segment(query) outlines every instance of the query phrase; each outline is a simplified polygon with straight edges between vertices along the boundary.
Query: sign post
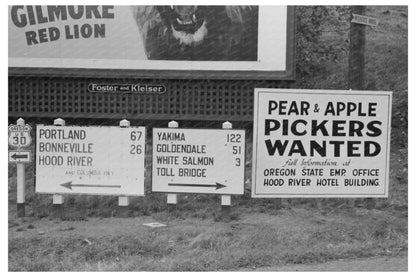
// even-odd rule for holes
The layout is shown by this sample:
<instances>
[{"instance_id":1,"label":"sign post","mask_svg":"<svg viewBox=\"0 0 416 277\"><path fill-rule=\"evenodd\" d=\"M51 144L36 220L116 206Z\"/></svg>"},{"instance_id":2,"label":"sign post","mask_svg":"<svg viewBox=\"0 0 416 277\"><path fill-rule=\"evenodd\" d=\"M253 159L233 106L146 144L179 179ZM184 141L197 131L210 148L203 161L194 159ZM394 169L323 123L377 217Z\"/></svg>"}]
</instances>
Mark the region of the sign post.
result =
<instances>
[{"instance_id":1,"label":"sign post","mask_svg":"<svg viewBox=\"0 0 416 277\"><path fill-rule=\"evenodd\" d=\"M225 218L229 218L231 209L231 195L221 195L221 205L222 217ZM232 123L231 123L227 121L222 124L222 128L227 130L232 129Z\"/></svg>"},{"instance_id":2,"label":"sign post","mask_svg":"<svg viewBox=\"0 0 416 277\"><path fill-rule=\"evenodd\" d=\"M56 218L62 218L64 213L64 207L63 209L64 200L64 196L61 194L53 194L52 200L53 204L53 216ZM65 120L60 118L58 118L54 120L54 125L57 126L65 126Z\"/></svg>"},{"instance_id":3,"label":"sign post","mask_svg":"<svg viewBox=\"0 0 416 277\"><path fill-rule=\"evenodd\" d=\"M129 196L119 196L118 199L118 203L120 215L127 217L128 215L128 207L130 203L130 200ZM120 128L125 128L130 127L130 121L124 119L120 121Z\"/></svg>"},{"instance_id":4,"label":"sign post","mask_svg":"<svg viewBox=\"0 0 416 277\"><path fill-rule=\"evenodd\" d=\"M25 215L25 167L24 163L18 162L17 165L17 213L18 217L24 217ZM20 126L24 126L25 124L25 120L21 118L17 120L17 125Z\"/></svg>"},{"instance_id":5,"label":"sign post","mask_svg":"<svg viewBox=\"0 0 416 277\"><path fill-rule=\"evenodd\" d=\"M360 24L351 24L349 36L350 43L349 47L348 70L348 78L349 88L355 90L363 90L365 81L365 29L366 31L365 25ZM354 13L358 13L364 16L365 10L365 6L351 6L351 12L354 19ZM355 21L350 21L352 23Z\"/></svg>"},{"instance_id":6,"label":"sign post","mask_svg":"<svg viewBox=\"0 0 416 277\"><path fill-rule=\"evenodd\" d=\"M8 141L10 146L18 148L16 151L9 151L9 162L16 162L17 178L17 186L16 190L17 196L17 217L25 217L25 167L24 163L29 162L30 160L30 151L20 149L30 145L32 140L30 134L31 129L30 125L26 124L23 118L19 118L16 125L9 125L9 136Z\"/></svg>"},{"instance_id":7,"label":"sign post","mask_svg":"<svg viewBox=\"0 0 416 277\"><path fill-rule=\"evenodd\" d=\"M288 89L255 89L253 145L252 197L257 198L301 197L332 198L349 198L388 197L390 141L390 132L392 93L381 91L344 91Z\"/></svg>"},{"instance_id":8,"label":"sign post","mask_svg":"<svg viewBox=\"0 0 416 277\"><path fill-rule=\"evenodd\" d=\"M173 211L176 207L177 203L177 194L168 193L167 196L167 201L168 209L169 211ZM168 127L171 128L178 128L179 126L178 122L174 121L170 121L168 124Z\"/></svg>"}]
</instances>

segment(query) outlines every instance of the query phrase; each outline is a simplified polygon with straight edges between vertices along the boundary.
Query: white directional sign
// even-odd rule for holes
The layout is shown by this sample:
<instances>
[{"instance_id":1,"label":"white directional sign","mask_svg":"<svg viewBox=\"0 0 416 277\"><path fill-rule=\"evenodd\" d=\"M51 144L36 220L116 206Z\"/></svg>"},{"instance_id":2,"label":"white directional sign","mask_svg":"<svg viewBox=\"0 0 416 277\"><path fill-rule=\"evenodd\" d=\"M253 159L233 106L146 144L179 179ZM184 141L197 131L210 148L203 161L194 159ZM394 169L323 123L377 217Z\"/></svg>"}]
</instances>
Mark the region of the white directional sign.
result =
<instances>
[{"instance_id":1,"label":"white directional sign","mask_svg":"<svg viewBox=\"0 0 416 277\"><path fill-rule=\"evenodd\" d=\"M8 129L8 133L9 135L8 139L9 145L13 147L20 148L26 147L30 145L32 141L30 134L31 128L31 126L27 124L23 125L17 125L11 124Z\"/></svg>"},{"instance_id":2,"label":"white directional sign","mask_svg":"<svg viewBox=\"0 0 416 277\"><path fill-rule=\"evenodd\" d=\"M209 129L191 129L153 128L153 154L152 177L152 191L157 192L173 192L227 194L244 194L245 143L245 130L221 129L217 130Z\"/></svg>"},{"instance_id":3,"label":"white directional sign","mask_svg":"<svg viewBox=\"0 0 416 277\"><path fill-rule=\"evenodd\" d=\"M10 150L8 156L9 163L10 162L17 162L21 163L30 162L31 160L31 152L29 151L18 151Z\"/></svg>"},{"instance_id":4,"label":"white directional sign","mask_svg":"<svg viewBox=\"0 0 416 277\"><path fill-rule=\"evenodd\" d=\"M48 126L38 125L36 135L36 193L65 193L111 195L144 195L144 170L145 148L145 127L129 127L125 128L115 127L89 127L67 126Z\"/></svg>"},{"instance_id":5,"label":"white directional sign","mask_svg":"<svg viewBox=\"0 0 416 277\"><path fill-rule=\"evenodd\" d=\"M378 24L378 19L366 16L356 14L352 14L353 16L351 22L354 23L371 26L377 26Z\"/></svg>"},{"instance_id":6,"label":"white directional sign","mask_svg":"<svg viewBox=\"0 0 416 277\"><path fill-rule=\"evenodd\" d=\"M285 89L255 89L253 145L252 197L388 197L391 107L392 92L370 91L342 91Z\"/></svg>"}]
</instances>

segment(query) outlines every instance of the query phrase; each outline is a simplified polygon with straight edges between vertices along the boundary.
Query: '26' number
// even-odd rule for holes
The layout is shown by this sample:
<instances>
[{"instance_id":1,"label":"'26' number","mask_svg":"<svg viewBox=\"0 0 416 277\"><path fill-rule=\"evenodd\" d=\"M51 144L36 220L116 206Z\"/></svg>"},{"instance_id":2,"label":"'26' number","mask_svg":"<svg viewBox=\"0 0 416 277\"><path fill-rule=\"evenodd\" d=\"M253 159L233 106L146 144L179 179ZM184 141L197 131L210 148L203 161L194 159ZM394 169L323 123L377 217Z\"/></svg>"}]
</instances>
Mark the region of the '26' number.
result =
<instances>
[{"instance_id":1,"label":"'26' number","mask_svg":"<svg viewBox=\"0 0 416 277\"><path fill-rule=\"evenodd\" d=\"M130 148L130 154L140 154L142 153L142 149L141 145L131 145Z\"/></svg>"}]
</instances>

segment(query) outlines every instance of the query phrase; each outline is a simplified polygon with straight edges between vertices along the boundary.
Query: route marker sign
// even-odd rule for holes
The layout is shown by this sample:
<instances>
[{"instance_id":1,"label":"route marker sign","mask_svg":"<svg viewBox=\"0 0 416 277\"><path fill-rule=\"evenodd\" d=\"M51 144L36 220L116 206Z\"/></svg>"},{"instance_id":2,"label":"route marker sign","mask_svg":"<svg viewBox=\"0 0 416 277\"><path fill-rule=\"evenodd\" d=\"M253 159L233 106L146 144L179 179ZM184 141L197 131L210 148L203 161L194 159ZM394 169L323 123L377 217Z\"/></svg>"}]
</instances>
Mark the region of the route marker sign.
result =
<instances>
[{"instance_id":1,"label":"route marker sign","mask_svg":"<svg viewBox=\"0 0 416 277\"><path fill-rule=\"evenodd\" d=\"M347 91L284 89L263 89L257 88L255 94L253 144L252 197L384 197L388 196L390 138L392 92L378 91Z\"/></svg>"},{"instance_id":2,"label":"route marker sign","mask_svg":"<svg viewBox=\"0 0 416 277\"><path fill-rule=\"evenodd\" d=\"M99 127L95 126L82 127L78 126L49 126L37 125L36 140L36 192L41 193L64 194L86 194L109 195L139 196L144 194L144 176L145 142L146 133L144 127L128 127L124 128L103 126Z\"/></svg>"},{"instance_id":3,"label":"route marker sign","mask_svg":"<svg viewBox=\"0 0 416 277\"><path fill-rule=\"evenodd\" d=\"M245 149L245 131L233 129L190 129L168 128L153 128L153 152L152 175L152 191L157 192L194 193L203 193L227 195L244 193Z\"/></svg>"},{"instance_id":4,"label":"route marker sign","mask_svg":"<svg viewBox=\"0 0 416 277\"><path fill-rule=\"evenodd\" d=\"M9 145L18 149L30 146L32 140L30 135L31 127L29 124L22 125L18 125L10 124L8 128L8 141Z\"/></svg>"},{"instance_id":5,"label":"route marker sign","mask_svg":"<svg viewBox=\"0 0 416 277\"><path fill-rule=\"evenodd\" d=\"M31 160L31 151L23 151L9 150L8 158L9 162L24 163L30 162Z\"/></svg>"}]
</instances>

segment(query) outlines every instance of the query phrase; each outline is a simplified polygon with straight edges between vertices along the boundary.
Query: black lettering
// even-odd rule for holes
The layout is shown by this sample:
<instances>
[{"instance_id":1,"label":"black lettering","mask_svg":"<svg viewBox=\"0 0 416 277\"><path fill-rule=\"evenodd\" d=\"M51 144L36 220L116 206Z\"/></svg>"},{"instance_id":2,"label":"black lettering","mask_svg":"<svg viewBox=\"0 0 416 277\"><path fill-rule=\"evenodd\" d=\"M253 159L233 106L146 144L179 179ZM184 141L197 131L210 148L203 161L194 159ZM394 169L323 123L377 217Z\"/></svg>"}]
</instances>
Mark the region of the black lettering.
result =
<instances>
[{"instance_id":1,"label":"black lettering","mask_svg":"<svg viewBox=\"0 0 416 277\"><path fill-rule=\"evenodd\" d=\"M381 151L381 146L377 142L371 141L365 141L364 144L364 156L369 157L373 157L378 155ZM374 150L372 153L370 150L372 144L374 146Z\"/></svg>"},{"instance_id":2,"label":"black lettering","mask_svg":"<svg viewBox=\"0 0 416 277\"><path fill-rule=\"evenodd\" d=\"M376 116L376 112L375 114L377 103L371 102L369 103L368 116L372 116L372 117Z\"/></svg>"},{"instance_id":3,"label":"black lettering","mask_svg":"<svg viewBox=\"0 0 416 277\"><path fill-rule=\"evenodd\" d=\"M366 134L371 137L375 137L380 136L382 132L380 128L379 128L374 125L379 125L380 127L382 123L379 121L372 121L367 124L367 129L371 132L367 132Z\"/></svg>"},{"instance_id":4,"label":"black lettering","mask_svg":"<svg viewBox=\"0 0 416 277\"><path fill-rule=\"evenodd\" d=\"M309 102L303 101L301 101L301 115L308 115L308 111L310 106Z\"/></svg>"},{"instance_id":5,"label":"black lettering","mask_svg":"<svg viewBox=\"0 0 416 277\"><path fill-rule=\"evenodd\" d=\"M340 157L340 146L344 144L344 141L329 141L329 144L334 145L334 157Z\"/></svg>"},{"instance_id":6,"label":"black lettering","mask_svg":"<svg viewBox=\"0 0 416 277\"><path fill-rule=\"evenodd\" d=\"M33 7L31 6L26 6L27 11L27 15L29 20L30 25L35 25L36 23L35 17L34 14Z\"/></svg>"},{"instance_id":7,"label":"black lettering","mask_svg":"<svg viewBox=\"0 0 416 277\"><path fill-rule=\"evenodd\" d=\"M312 136L316 136L318 131L322 131L321 132L323 136L328 136L329 134L325 126L325 124L329 121L325 120L321 122L322 123L317 124L317 120L312 120L311 134Z\"/></svg>"},{"instance_id":8,"label":"black lettering","mask_svg":"<svg viewBox=\"0 0 416 277\"><path fill-rule=\"evenodd\" d=\"M105 24L94 24L94 37L96 38L100 37L101 38L105 38Z\"/></svg>"},{"instance_id":9,"label":"black lettering","mask_svg":"<svg viewBox=\"0 0 416 277\"><path fill-rule=\"evenodd\" d=\"M364 123L360 121L350 121L349 130L349 136L357 136L361 137L363 136L362 131L364 128Z\"/></svg>"},{"instance_id":10,"label":"black lettering","mask_svg":"<svg viewBox=\"0 0 416 277\"><path fill-rule=\"evenodd\" d=\"M37 19L38 24L45 23L49 22L48 21L48 18L44 16L43 15L42 6L35 6L36 11Z\"/></svg>"},{"instance_id":11,"label":"black lettering","mask_svg":"<svg viewBox=\"0 0 416 277\"><path fill-rule=\"evenodd\" d=\"M58 40L60 36L60 32L58 28L54 27L50 27L49 30L50 41L54 41Z\"/></svg>"},{"instance_id":12,"label":"black lettering","mask_svg":"<svg viewBox=\"0 0 416 277\"><path fill-rule=\"evenodd\" d=\"M346 123L346 121L336 120L333 121L332 131L332 135L335 136L345 136L346 134L345 132L341 132L344 131L344 126L342 125Z\"/></svg>"},{"instance_id":13,"label":"black lettering","mask_svg":"<svg viewBox=\"0 0 416 277\"><path fill-rule=\"evenodd\" d=\"M98 11L98 7L100 6L96 5L98 6L86 6L85 11L86 9L86 17L87 19L91 19L92 18L92 14L94 14L94 17L97 18L101 18L100 12Z\"/></svg>"},{"instance_id":14,"label":"black lettering","mask_svg":"<svg viewBox=\"0 0 416 277\"><path fill-rule=\"evenodd\" d=\"M83 16L84 12L84 6L77 6L77 11L75 10L75 6L68 6L68 12L71 18L75 19L79 19Z\"/></svg>"},{"instance_id":15,"label":"black lettering","mask_svg":"<svg viewBox=\"0 0 416 277\"><path fill-rule=\"evenodd\" d=\"M305 156L307 155L302 143L300 140L294 140L291 148L288 155L291 156L295 153L299 153L301 156Z\"/></svg>"},{"instance_id":16,"label":"black lettering","mask_svg":"<svg viewBox=\"0 0 416 277\"><path fill-rule=\"evenodd\" d=\"M326 141L324 141L322 142L322 146L315 141L311 141L310 146L310 155L313 156L314 156L314 151L318 153L321 157L326 157Z\"/></svg>"},{"instance_id":17,"label":"black lettering","mask_svg":"<svg viewBox=\"0 0 416 277\"><path fill-rule=\"evenodd\" d=\"M359 147L354 145L358 145L362 142L358 141L348 141L347 144L348 144L347 151L347 156L350 157L360 157L360 153L356 153L353 151L359 150Z\"/></svg>"},{"instance_id":18,"label":"black lettering","mask_svg":"<svg viewBox=\"0 0 416 277\"><path fill-rule=\"evenodd\" d=\"M39 36L39 42L42 43L48 42L47 33L46 31L48 30L45 28L41 29L38 30Z\"/></svg>"},{"instance_id":19,"label":"black lettering","mask_svg":"<svg viewBox=\"0 0 416 277\"><path fill-rule=\"evenodd\" d=\"M56 19L67 20L67 13L66 6L59 5L61 6L48 6L48 12L49 22L54 22L56 17Z\"/></svg>"},{"instance_id":20,"label":"black lettering","mask_svg":"<svg viewBox=\"0 0 416 277\"><path fill-rule=\"evenodd\" d=\"M332 102L328 102L328 105L327 106L324 114L325 116L329 114L334 115L335 115L335 110Z\"/></svg>"},{"instance_id":21,"label":"black lettering","mask_svg":"<svg viewBox=\"0 0 416 277\"><path fill-rule=\"evenodd\" d=\"M114 13L110 12L108 12L114 8L114 6L107 5L103 5L105 6L102 6L102 18L107 19L113 19L114 17Z\"/></svg>"},{"instance_id":22,"label":"black lettering","mask_svg":"<svg viewBox=\"0 0 416 277\"><path fill-rule=\"evenodd\" d=\"M87 24L85 24L81 26L81 36L84 38L89 38L92 34L92 29L91 25Z\"/></svg>"},{"instance_id":23,"label":"black lettering","mask_svg":"<svg viewBox=\"0 0 416 277\"><path fill-rule=\"evenodd\" d=\"M276 101L270 100L269 103L268 112L269 116L271 114L273 110L275 110L278 106Z\"/></svg>"},{"instance_id":24,"label":"black lettering","mask_svg":"<svg viewBox=\"0 0 416 277\"><path fill-rule=\"evenodd\" d=\"M294 135L298 136L302 136L307 134L306 130L303 130L303 132L298 132L297 128L296 128L298 124L298 123L302 123L305 127L307 124L308 123L304 120L297 120L293 122L291 126L291 131Z\"/></svg>"},{"instance_id":25,"label":"black lettering","mask_svg":"<svg viewBox=\"0 0 416 277\"><path fill-rule=\"evenodd\" d=\"M21 28L26 26L27 24L27 19L25 15L23 14L18 15L18 10L23 9L24 9L24 6L12 6L11 11L11 19L15 26Z\"/></svg>"},{"instance_id":26,"label":"black lettering","mask_svg":"<svg viewBox=\"0 0 416 277\"><path fill-rule=\"evenodd\" d=\"M29 31L25 33L26 37L27 45L37 44L39 43L36 38L37 36L36 32L34 31Z\"/></svg>"},{"instance_id":27,"label":"black lettering","mask_svg":"<svg viewBox=\"0 0 416 277\"><path fill-rule=\"evenodd\" d=\"M280 122L276 120L272 119L266 119L265 122L265 135L270 135L270 132L273 131L274 131L280 128ZM271 125L273 122L273 128Z\"/></svg>"},{"instance_id":28,"label":"black lettering","mask_svg":"<svg viewBox=\"0 0 416 277\"><path fill-rule=\"evenodd\" d=\"M282 156L283 155L288 144L288 141L286 140L283 145L282 142L280 140L276 140L273 146L270 139L265 141L266 146L269 156L273 156L275 153L277 149L280 156Z\"/></svg>"}]
</instances>

